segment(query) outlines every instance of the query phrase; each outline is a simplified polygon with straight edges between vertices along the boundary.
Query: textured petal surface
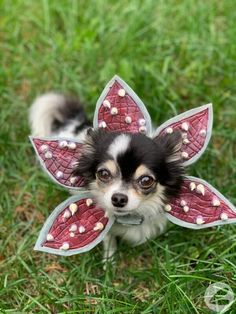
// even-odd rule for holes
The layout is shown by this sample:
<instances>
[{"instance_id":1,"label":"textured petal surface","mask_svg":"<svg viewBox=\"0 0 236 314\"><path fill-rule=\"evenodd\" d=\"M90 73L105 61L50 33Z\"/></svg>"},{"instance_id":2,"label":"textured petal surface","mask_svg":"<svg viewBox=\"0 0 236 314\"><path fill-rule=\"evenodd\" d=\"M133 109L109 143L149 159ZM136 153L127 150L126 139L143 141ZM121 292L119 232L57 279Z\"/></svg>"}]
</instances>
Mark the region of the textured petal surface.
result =
<instances>
[{"instance_id":1,"label":"textured petal surface","mask_svg":"<svg viewBox=\"0 0 236 314\"><path fill-rule=\"evenodd\" d=\"M77 189L84 185L84 179L81 177L76 177L71 174L80 156L83 144L76 142L66 140L58 139L49 139L33 138L32 136L31 141L43 168L49 175L52 179L62 186L73 189Z\"/></svg>"},{"instance_id":2,"label":"textured petal surface","mask_svg":"<svg viewBox=\"0 0 236 314\"><path fill-rule=\"evenodd\" d=\"M114 219L105 217L105 213L103 209L96 206L92 201L88 194L77 195L70 198L56 208L52 213L45 223L45 224L41 231L35 247L36 250L43 251L60 255L71 255L84 252L89 250L99 243L104 237L113 223Z\"/></svg>"},{"instance_id":3,"label":"textured petal surface","mask_svg":"<svg viewBox=\"0 0 236 314\"><path fill-rule=\"evenodd\" d=\"M213 116L212 111L212 105L211 104L190 110L171 119L166 122L159 127L156 132L156 136L161 136L166 133L170 133L176 130L181 131L183 139L183 144L181 150L183 154L184 164L185 166L191 164L197 160L201 156L205 150L211 137Z\"/></svg>"},{"instance_id":4,"label":"textured petal surface","mask_svg":"<svg viewBox=\"0 0 236 314\"><path fill-rule=\"evenodd\" d=\"M110 131L119 131L135 133L141 132L147 135L151 133L151 120L148 112L145 106L139 98L129 86L121 79L116 75L108 84L105 88L98 101L96 107L94 118L94 128L102 127Z\"/></svg>"},{"instance_id":5,"label":"textured petal surface","mask_svg":"<svg viewBox=\"0 0 236 314\"><path fill-rule=\"evenodd\" d=\"M201 179L193 177L186 177L180 194L178 198L172 200L170 204L166 206L166 214L168 219L174 223L189 228L198 229L223 224L236 223L236 209L224 196L207 182Z\"/></svg>"}]
</instances>

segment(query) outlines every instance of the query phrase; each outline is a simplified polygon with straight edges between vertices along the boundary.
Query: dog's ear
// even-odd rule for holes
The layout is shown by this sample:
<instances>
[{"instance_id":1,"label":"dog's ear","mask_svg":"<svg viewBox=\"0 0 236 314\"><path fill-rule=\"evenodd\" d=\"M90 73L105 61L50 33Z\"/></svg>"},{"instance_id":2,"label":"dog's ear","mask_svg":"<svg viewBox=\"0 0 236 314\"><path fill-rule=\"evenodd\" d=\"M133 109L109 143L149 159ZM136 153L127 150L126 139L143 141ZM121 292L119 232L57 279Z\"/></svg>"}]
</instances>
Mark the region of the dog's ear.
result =
<instances>
[{"instance_id":1,"label":"dog's ear","mask_svg":"<svg viewBox=\"0 0 236 314\"><path fill-rule=\"evenodd\" d=\"M66 256L68 256L88 251L102 241L104 237L111 227L114 222L114 217L106 217L103 209L96 206L92 199L90 194L86 193L82 193L71 197L57 207L51 214L46 221L42 229L41 230L34 249L45 252Z\"/></svg>"},{"instance_id":2,"label":"dog's ear","mask_svg":"<svg viewBox=\"0 0 236 314\"><path fill-rule=\"evenodd\" d=\"M83 148L83 144L79 142L68 140L56 139L45 139L33 137L29 137L31 141L42 167L49 176L57 183L67 188L74 189L78 189L84 186L85 181L82 177L73 175L73 172L76 167L81 154Z\"/></svg>"},{"instance_id":3,"label":"dog's ear","mask_svg":"<svg viewBox=\"0 0 236 314\"><path fill-rule=\"evenodd\" d=\"M148 112L145 106L141 100L136 94L121 78L116 75L112 79L106 86L102 93L97 102L95 111L93 124L95 129L99 127L99 128L103 128L108 131L118 131L123 132L138 133L138 132L149 135L151 134L151 120Z\"/></svg>"},{"instance_id":4,"label":"dog's ear","mask_svg":"<svg viewBox=\"0 0 236 314\"><path fill-rule=\"evenodd\" d=\"M182 136L180 132L179 131L175 131L171 134L163 134L163 136L158 137L154 137L154 141L163 148L164 152L165 152L166 160L167 163L170 163L178 161L178 162L182 160L181 154L182 142Z\"/></svg>"},{"instance_id":5,"label":"dog's ear","mask_svg":"<svg viewBox=\"0 0 236 314\"><path fill-rule=\"evenodd\" d=\"M88 128L86 132L88 132L85 134L89 137L91 137L94 133L94 132L93 128L89 127L91 128Z\"/></svg>"},{"instance_id":6,"label":"dog's ear","mask_svg":"<svg viewBox=\"0 0 236 314\"><path fill-rule=\"evenodd\" d=\"M165 206L167 218L172 222L183 227L194 229L198 229L236 222L236 209L223 195L207 182L201 179L194 177L185 177L181 187L181 190L178 197L172 199L170 203Z\"/></svg>"},{"instance_id":7,"label":"dog's ear","mask_svg":"<svg viewBox=\"0 0 236 314\"><path fill-rule=\"evenodd\" d=\"M177 131L172 134L165 134L160 137L154 138L154 142L158 145L158 149L162 152L161 156L163 156L162 165L159 171L159 182L166 187L166 192L170 197L177 195L178 191L179 191L181 186L184 173L184 169L181 155L182 139L181 133Z\"/></svg>"},{"instance_id":8,"label":"dog's ear","mask_svg":"<svg viewBox=\"0 0 236 314\"><path fill-rule=\"evenodd\" d=\"M154 138L160 138L167 134L170 136L175 134L174 130L181 132L182 138L182 144L181 151L184 167L193 163L202 155L206 148L211 137L213 116L212 110L212 106L213 105L209 104L204 106L193 109L183 113L169 120L163 124L158 128L154 134Z\"/></svg>"}]
</instances>

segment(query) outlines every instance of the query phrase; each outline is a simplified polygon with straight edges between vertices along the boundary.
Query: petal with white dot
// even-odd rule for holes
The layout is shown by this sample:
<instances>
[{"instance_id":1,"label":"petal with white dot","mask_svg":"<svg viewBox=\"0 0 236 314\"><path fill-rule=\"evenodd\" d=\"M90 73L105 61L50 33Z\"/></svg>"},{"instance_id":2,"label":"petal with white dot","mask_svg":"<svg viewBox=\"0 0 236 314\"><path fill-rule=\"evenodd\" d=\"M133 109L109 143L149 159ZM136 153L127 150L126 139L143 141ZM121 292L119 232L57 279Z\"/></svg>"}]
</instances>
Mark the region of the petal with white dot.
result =
<instances>
[{"instance_id":1,"label":"petal with white dot","mask_svg":"<svg viewBox=\"0 0 236 314\"><path fill-rule=\"evenodd\" d=\"M76 224L72 224L69 230L70 232L74 232L77 231L78 228Z\"/></svg>"},{"instance_id":2,"label":"petal with white dot","mask_svg":"<svg viewBox=\"0 0 236 314\"><path fill-rule=\"evenodd\" d=\"M189 207L186 205L187 206L183 206L183 209L186 214L189 210Z\"/></svg>"},{"instance_id":3,"label":"petal with white dot","mask_svg":"<svg viewBox=\"0 0 236 314\"><path fill-rule=\"evenodd\" d=\"M171 205L167 204L167 206L166 204L164 208L166 212L170 212L172 208Z\"/></svg>"},{"instance_id":4,"label":"petal with white dot","mask_svg":"<svg viewBox=\"0 0 236 314\"><path fill-rule=\"evenodd\" d=\"M71 212L69 210L65 210L64 215L63 213L63 218L69 218L71 216Z\"/></svg>"},{"instance_id":5,"label":"petal with white dot","mask_svg":"<svg viewBox=\"0 0 236 314\"><path fill-rule=\"evenodd\" d=\"M145 126L140 126L139 131L141 134L146 134L147 129L146 128Z\"/></svg>"},{"instance_id":6,"label":"petal with white dot","mask_svg":"<svg viewBox=\"0 0 236 314\"><path fill-rule=\"evenodd\" d=\"M91 198L87 198L89 199L86 199L86 204L89 208L93 203L93 200Z\"/></svg>"},{"instance_id":7,"label":"petal with white dot","mask_svg":"<svg viewBox=\"0 0 236 314\"><path fill-rule=\"evenodd\" d=\"M85 227L84 226L80 226L79 229L79 233L84 233L85 231Z\"/></svg>"},{"instance_id":8,"label":"petal with white dot","mask_svg":"<svg viewBox=\"0 0 236 314\"><path fill-rule=\"evenodd\" d=\"M63 172L61 171L57 171L56 174L56 178L59 179L63 178Z\"/></svg>"},{"instance_id":9,"label":"petal with white dot","mask_svg":"<svg viewBox=\"0 0 236 314\"><path fill-rule=\"evenodd\" d=\"M71 142L68 144L68 148L72 150L76 149L76 143L75 142Z\"/></svg>"},{"instance_id":10,"label":"petal with white dot","mask_svg":"<svg viewBox=\"0 0 236 314\"><path fill-rule=\"evenodd\" d=\"M101 121L99 124L99 128L106 128L107 125L105 121Z\"/></svg>"},{"instance_id":11,"label":"petal with white dot","mask_svg":"<svg viewBox=\"0 0 236 314\"><path fill-rule=\"evenodd\" d=\"M118 94L120 97L124 97L126 93L124 89L120 89L118 90Z\"/></svg>"},{"instance_id":12,"label":"petal with white dot","mask_svg":"<svg viewBox=\"0 0 236 314\"><path fill-rule=\"evenodd\" d=\"M38 238L35 248L36 250L54 253L59 255L68 256L89 250L103 240L104 237L115 221L113 214L109 219L104 217L105 211L99 206L86 207L86 199L87 199L93 196L88 192L86 194L82 192L69 198L69 199L60 204L53 212L47 220L42 229ZM72 203L78 205L78 212L72 217L69 207ZM98 221L99 222L103 223L104 227L101 231L94 231L93 229ZM63 216L70 216L67 220ZM67 248L69 252L66 252Z\"/></svg>"},{"instance_id":13,"label":"petal with white dot","mask_svg":"<svg viewBox=\"0 0 236 314\"><path fill-rule=\"evenodd\" d=\"M199 194L202 194L204 197L205 193L205 189L203 184L198 184L196 188L196 192Z\"/></svg>"},{"instance_id":14,"label":"petal with white dot","mask_svg":"<svg viewBox=\"0 0 236 314\"><path fill-rule=\"evenodd\" d=\"M172 127L168 127L166 130L167 135L168 134L172 134L173 132L173 128Z\"/></svg>"},{"instance_id":15,"label":"petal with white dot","mask_svg":"<svg viewBox=\"0 0 236 314\"><path fill-rule=\"evenodd\" d=\"M187 159L189 156L187 152L182 152L181 154L182 158Z\"/></svg>"},{"instance_id":16,"label":"petal with white dot","mask_svg":"<svg viewBox=\"0 0 236 314\"><path fill-rule=\"evenodd\" d=\"M48 145L44 144L40 146L40 151L42 152L46 152L48 149L49 148Z\"/></svg>"},{"instance_id":17,"label":"petal with white dot","mask_svg":"<svg viewBox=\"0 0 236 314\"><path fill-rule=\"evenodd\" d=\"M131 124L132 122L132 118L130 116L126 116L125 118L125 122L128 124Z\"/></svg>"},{"instance_id":18,"label":"petal with white dot","mask_svg":"<svg viewBox=\"0 0 236 314\"><path fill-rule=\"evenodd\" d=\"M205 129L201 129L203 130L200 130L199 134L201 135L199 136L206 137L207 131Z\"/></svg>"},{"instance_id":19,"label":"petal with white dot","mask_svg":"<svg viewBox=\"0 0 236 314\"><path fill-rule=\"evenodd\" d=\"M191 144L188 149L189 157L185 160L183 160L184 166L190 165L198 159L202 155L206 148L210 138L212 126L212 104L207 105L203 106L190 110L179 115L167 121L156 130L155 134L158 134L160 137L166 130L169 127L180 130L180 131L188 134L187 137ZM207 134L206 138L202 139L199 133L201 129L207 129Z\"/></svg>"},{"instance_id":20,"label":"petal with white dot","mask_svg":"<svg viewBox=\"0 0 236 314\"><path fill-rule=\"evenodd\" d=\"M46 159L51 159L53 155L52 154L50 151L47 151L44 156L45 156Z\"/></svg>"},{"instance_id":21,"label":"petal with white dot","mask_svg":"<svg viewBox=\"0 0 236 314\"><path fill-rule=\"evenodd\" d=\"M191 182L189 186L190 190L192 191L196 189L196 184L193 182Z\"/></svg>"},{"instance_id":22,"label":"petal with white dot","mask_svg":"<svg viewBox=\"0 0 236 314\"><path fill-rule=\"evenodd\" d=\"M111 106L111 105L109 101L108 100L104 100L103 103L103 104L105 108L109 108L110 110Z\"/></svg>"},{"instance_id":23,"label":"petal with white dot","mask_svg":"<svg viewBox=\"0 0 236 314\"><path fill-rule=\"evenodd\" d=\"M189 138L184 138L183 140L183 144L185 144L186 145L190 143L191 142L187 139Z\"/></svg>"},{"instance_id":24,"label":"petal with white dot","mask_svg":"<svg viewBox=\"0 0 236 314\"><path fill-rule=\"evenodd\" d=\"M138 122L140 126L142 126L146 125L146 120L144 119L139 119L139 121Z\"/></svg>"},{"instance_id":25,"label":"petal with white dot","mask_svg":"<svg viewBox=\"0 0 236 314\"><path fill-rule=\"evenodd\" d=\"M103 223L99 222L98 221L93 229L94 231L98 231L103 230L104 226Z\"/></svg>"},{"instance_id":26,"label":"petal with white dot","mask_svg":"<svg viewBox=\"0 0 236 314\"><path fill-rule=\"evenodd\" d=\"M54 240L54 236L52 234L48 233L46 237L46 240L49 241L53 241Z\"/></svg>"},{"instance_id":27,"label":"petal with white dot","mask_svg":"<svg viewBox=\"0 0 236 314\"><path fill-rule=\"evenodd\" d=\"M115 107L111 108L111 109L110 113L111 111L111 115L117 115L118 113L118 109Z\"/></svg>"},{"instance_id":28,"label":"petal with white dot","mask_svg":"<svg viewBox=\"0 0 236 314\"><path fill-rule=\"evenodd\" d=\"M188 131L189 127L188 123L184 122L181 124L182 131L183 130L184 131Z\"/></svg>"},{"instance_id":29,"label":"petal with white dot","mask_svg":"<svg viewBox=\"0 0 236 314\"><path fill-rule=\"evenodd\" d=\"M236 207L226 199L223 195L207 182L201 179L189 176L185 176L182 183L181 190L176 198L172 198L169 203L172 207L172 210L168 213L166 213L168 219L174 223L189 228L198 229L236 222ZM194 191L190 191L190 184L193 184ZM184 205L183 199L188 204ZM188 213L184 215L184 211Z\"/></svg>"},{"instance_id":30,"label":"petal with white dot","mask_svg":"<svg viewBox=\"0 0 236 314\"><path fill-rule=\"evenodd\" d=\"M75 184L78 180L78 177L70 177L70 182L71 184Z\"/></svg>"},{"instance_id":31,"label":"petal with white dot","mask_svg":"<svg viewBox=\"0 0 236 314\"><path fill-rule=\"evenodd\" d=\"M69 209L72 215L73 215L77 212L78 208L77 204L76 203L72 203L69 205Z\"/></svg>"},{"instance_id":32,"label":"petal with white dot","mask_svg":"<svg viewBox=\"0 0 236 314\"><path fill-rule=\"evenodd\" d=\"M216 207L220 206L221 203L220 202L218 198L213 198L212 203L213 206Z\"/></svg>"},{"instance_id":33,"label":"petal with white dot","mask_svg":"<svg viewBox=\"0 0 236 314\"><path fill-rule=\"evenodd\" d=\"M227 213L223 213L225 212L221 213L220 218L222 218L220 219L224 221L228 220L228 216Z\"/></svg>"},{"instance_id":34,"label":"petal with white dot","mask_svg":"<svg viewBox=\"0 0 236 314\"><path fill-rule=\"evenodd\" d=\"M200 215L198 216L197 216L196 220L196 224L199 225L201 225L205 223L205 222L202 216Z\"/></svg>"},{"instance_id":35,"label":"petal with white dot","mask_svg":"<svg viewBox=\"0 0 236 314\"><path fill-rule=\"evenodd\" d=\"M67 141L63 140L59 142L59 146L60 148L64 148L67 147L68 144Z\"/></svg>"},{"instance_id":36,"label":"petal with white dot","mask_svg":"<svg viewBox=\"0 0 236 314\"><path fill-rule=\"evenodd\" d=\"M70 247L68 242L64 242L60 248L62 250L68 250L69 248Z\"/></svg>"}]
</instances>

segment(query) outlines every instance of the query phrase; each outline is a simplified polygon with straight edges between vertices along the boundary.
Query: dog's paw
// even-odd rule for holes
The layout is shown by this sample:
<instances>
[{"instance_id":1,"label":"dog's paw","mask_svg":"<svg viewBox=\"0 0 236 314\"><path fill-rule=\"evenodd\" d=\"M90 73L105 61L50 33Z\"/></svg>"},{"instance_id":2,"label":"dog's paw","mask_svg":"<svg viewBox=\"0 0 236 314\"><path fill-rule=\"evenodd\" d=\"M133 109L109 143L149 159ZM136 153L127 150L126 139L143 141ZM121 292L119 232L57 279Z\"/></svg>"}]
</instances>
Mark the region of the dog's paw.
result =
<instances>
[{"instance_id":1,"label":"dog's paw","mask_svg":"<svg viewBox=\"0 0 236 314\"><path fill-rule=\"evenodd\" d=\"M103 270L106 271L107 269L111 269L110 268L115 266L116 265L116 261L114 257L114 255L110 257L104 257L102 261L103 266Z\"/></svg>"}]
</instances>

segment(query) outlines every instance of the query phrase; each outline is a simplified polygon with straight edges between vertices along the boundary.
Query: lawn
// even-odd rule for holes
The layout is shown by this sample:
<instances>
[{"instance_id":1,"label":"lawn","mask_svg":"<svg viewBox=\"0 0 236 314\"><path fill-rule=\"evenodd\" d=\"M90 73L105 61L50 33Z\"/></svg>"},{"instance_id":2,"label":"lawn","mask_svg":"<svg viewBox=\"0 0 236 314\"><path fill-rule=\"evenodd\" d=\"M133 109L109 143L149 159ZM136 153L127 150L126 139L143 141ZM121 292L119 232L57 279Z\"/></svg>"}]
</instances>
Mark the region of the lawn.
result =
<instances>
[{"instance_id":1,"label":"lawn","mask_svg":"<svg viewBox=\"0 0 236 314\"><path fill-rule=\"evenodd\" d=\"M139 247L131 248L122 243L116 257L117 265L103 272L101 260L102 252L100 245L88 253L66 258L33 251L33 247L45 219L55 206L67 197L67 192L51 182L43 173L36 162L28 137L30 132L27 119L28 108L37 95L48 90L57 90L78 95L85 105L87 113L92 117L96 101L107 81L115 74L119 74L140 96L148 108L153 120L157 125L173 115L206 103L212 102L214 106L214 123L213 136L208 149L201 159L188 169L188 173L206 179L236 204L236 26L236 4L234 0L211 1L177 0L125 0L56 1L42 0L0 0L0 7L0 160L0 313L174 313L211 313L204 303L204 293L209 284L216 282L227 283L236 293L236 225L228 225L197 231L193 231L172 225L166 234ZM228 313L236 313L236 304L232 304Z\"/></svg>"}]
</instances>

